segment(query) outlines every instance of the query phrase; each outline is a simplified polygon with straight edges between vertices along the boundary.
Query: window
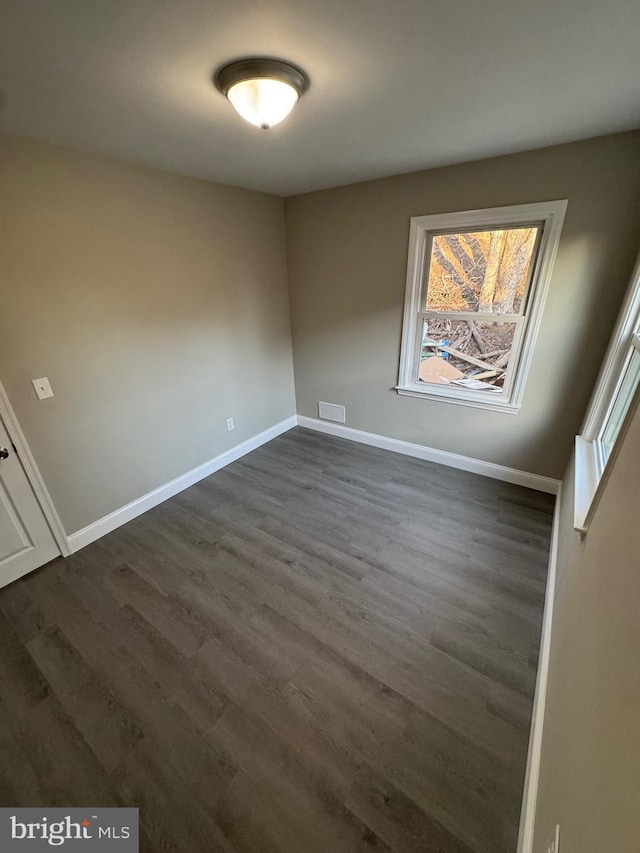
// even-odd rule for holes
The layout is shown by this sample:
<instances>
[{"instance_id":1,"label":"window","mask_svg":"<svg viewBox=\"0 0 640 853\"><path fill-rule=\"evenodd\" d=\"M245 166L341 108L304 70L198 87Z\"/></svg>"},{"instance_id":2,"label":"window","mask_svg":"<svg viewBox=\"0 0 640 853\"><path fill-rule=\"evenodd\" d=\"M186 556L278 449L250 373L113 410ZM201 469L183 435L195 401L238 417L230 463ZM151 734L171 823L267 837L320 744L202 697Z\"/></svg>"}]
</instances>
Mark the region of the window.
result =
<instances>
[{"instance_id":1,"label":"window","mask_svg":"<svg viewBox=\"0 0 640 853\"><path fill-rule=\"evenodd\" d=\"M398 393L509 412L519 409L566 207L566 200L544 203L412 218Z\"/></svg>"},{"instance_id":2,"label":"window","mask_svg":"<svg viewBox=\"0 0 640 853\"><path fill-rule=\"evenodd\" d=\"M597 439L601 461L601 469L603 469L611 455L616 442L620 433L627 413L631 405L640 377L640 337L636 331L631 340L628 360L622 373L610 410L605 419Z\"/></svg>"},{"instance_id":3,"label":"window","mask_svg":"<svg viewBox=\"0 0 640 853\"><path fill-rule=\"evenodd\" d=\"M629 290L601 372L581 435L576 438L576 468L574 526L582 535L586 532L622 437L638 401L640 381L640 258L634 272Z\"/></svg>"}]
</instances>

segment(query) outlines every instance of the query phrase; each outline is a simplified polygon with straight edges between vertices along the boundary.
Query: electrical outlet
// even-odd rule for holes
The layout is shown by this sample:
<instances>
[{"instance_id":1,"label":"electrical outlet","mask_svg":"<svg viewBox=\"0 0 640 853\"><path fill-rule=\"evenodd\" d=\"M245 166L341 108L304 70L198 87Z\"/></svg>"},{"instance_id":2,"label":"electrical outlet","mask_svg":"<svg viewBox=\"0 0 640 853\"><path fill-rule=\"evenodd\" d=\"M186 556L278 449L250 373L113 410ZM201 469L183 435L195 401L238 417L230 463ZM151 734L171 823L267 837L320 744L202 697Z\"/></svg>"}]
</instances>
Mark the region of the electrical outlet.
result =
<instances>
[{"instance_id":1,"label":"electrical outlet","mask_svg":"<svg viewBox=\"0 0 640 853\"><path fill-rule=\"evenodd\" d=\"M544 849L544 853L559 853L559 836L560 826L556 825L553 835L548 841Z\"/></svg>"},{"instance_id":2,"label":"electrical outlet","mask_svg":"<svg viewBox=\"0 0 640 853\"><path fill-rule=\"evenodd\" d=\"M232 431L235 427L234 423L234 419L231 417L226 419L226 426L228 431Z\"/></svg>"}]
</instances>

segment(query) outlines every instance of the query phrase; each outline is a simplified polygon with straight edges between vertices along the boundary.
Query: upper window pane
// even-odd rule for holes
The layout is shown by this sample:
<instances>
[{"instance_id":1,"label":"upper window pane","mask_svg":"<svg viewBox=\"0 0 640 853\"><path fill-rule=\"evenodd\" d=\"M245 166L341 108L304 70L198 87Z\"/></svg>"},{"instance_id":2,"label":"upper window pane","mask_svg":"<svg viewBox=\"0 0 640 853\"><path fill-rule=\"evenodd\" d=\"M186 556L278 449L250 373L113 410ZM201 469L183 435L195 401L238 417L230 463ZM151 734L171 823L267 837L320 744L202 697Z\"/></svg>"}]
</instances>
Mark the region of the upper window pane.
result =
<instances>
[{"instance_id":1,"label":"upper window pane","mask_svg":"<svg viewBox=\"0 0 640 853\"><path fill-rule=\"evenodd\" d=\"M495 229L482 231L465 231L434 235L431 242L425 310L443 312L471 312L503 315L520 313L535 252L539 226Z\"/></svg>"}]
</instances>

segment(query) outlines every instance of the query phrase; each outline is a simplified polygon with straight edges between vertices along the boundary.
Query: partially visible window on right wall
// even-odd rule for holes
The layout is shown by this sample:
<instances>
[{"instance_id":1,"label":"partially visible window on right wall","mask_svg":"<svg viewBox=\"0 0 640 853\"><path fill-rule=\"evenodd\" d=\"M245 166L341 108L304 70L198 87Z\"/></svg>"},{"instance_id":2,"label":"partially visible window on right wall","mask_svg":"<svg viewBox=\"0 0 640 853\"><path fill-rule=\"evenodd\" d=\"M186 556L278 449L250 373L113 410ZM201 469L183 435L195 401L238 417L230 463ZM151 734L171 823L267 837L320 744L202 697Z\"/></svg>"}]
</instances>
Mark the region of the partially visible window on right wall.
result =
<instances>
[{"instance_id":1,"label":"partially visible window on right wall","mask_svg":"<svg viewBox=\"0 0 640 853\"><path fill-rule=\"evenodd\" d=\"M624 433L640 400L640 257L635 268L630 287L600 375L581 435L576 438L576 469L574 523L575 529L583 535L586 531L611 468Z\"/></svg>"}]
</instances>

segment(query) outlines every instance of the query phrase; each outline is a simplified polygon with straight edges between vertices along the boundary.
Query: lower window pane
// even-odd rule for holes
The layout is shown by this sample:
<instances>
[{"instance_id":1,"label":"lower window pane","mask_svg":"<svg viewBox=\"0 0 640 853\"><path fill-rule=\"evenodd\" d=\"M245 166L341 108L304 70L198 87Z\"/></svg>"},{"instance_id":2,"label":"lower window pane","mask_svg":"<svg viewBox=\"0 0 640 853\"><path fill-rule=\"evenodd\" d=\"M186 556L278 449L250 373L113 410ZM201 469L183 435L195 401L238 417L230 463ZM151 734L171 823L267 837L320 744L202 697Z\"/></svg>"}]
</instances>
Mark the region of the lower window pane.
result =
<instances>
[{"instance_id":1,"label":"lower window pane","mask_svg":"<svg viewBox=\"0 0 640 853\"><path fill-rule=\"evenodd\" d=\"M505 378L512 352L516 323L509 322L462 321L434 318L423 321L423 327L418 378L420 382L449 385L492 394L502 393Z\"/></svg>"}]
</instances>

